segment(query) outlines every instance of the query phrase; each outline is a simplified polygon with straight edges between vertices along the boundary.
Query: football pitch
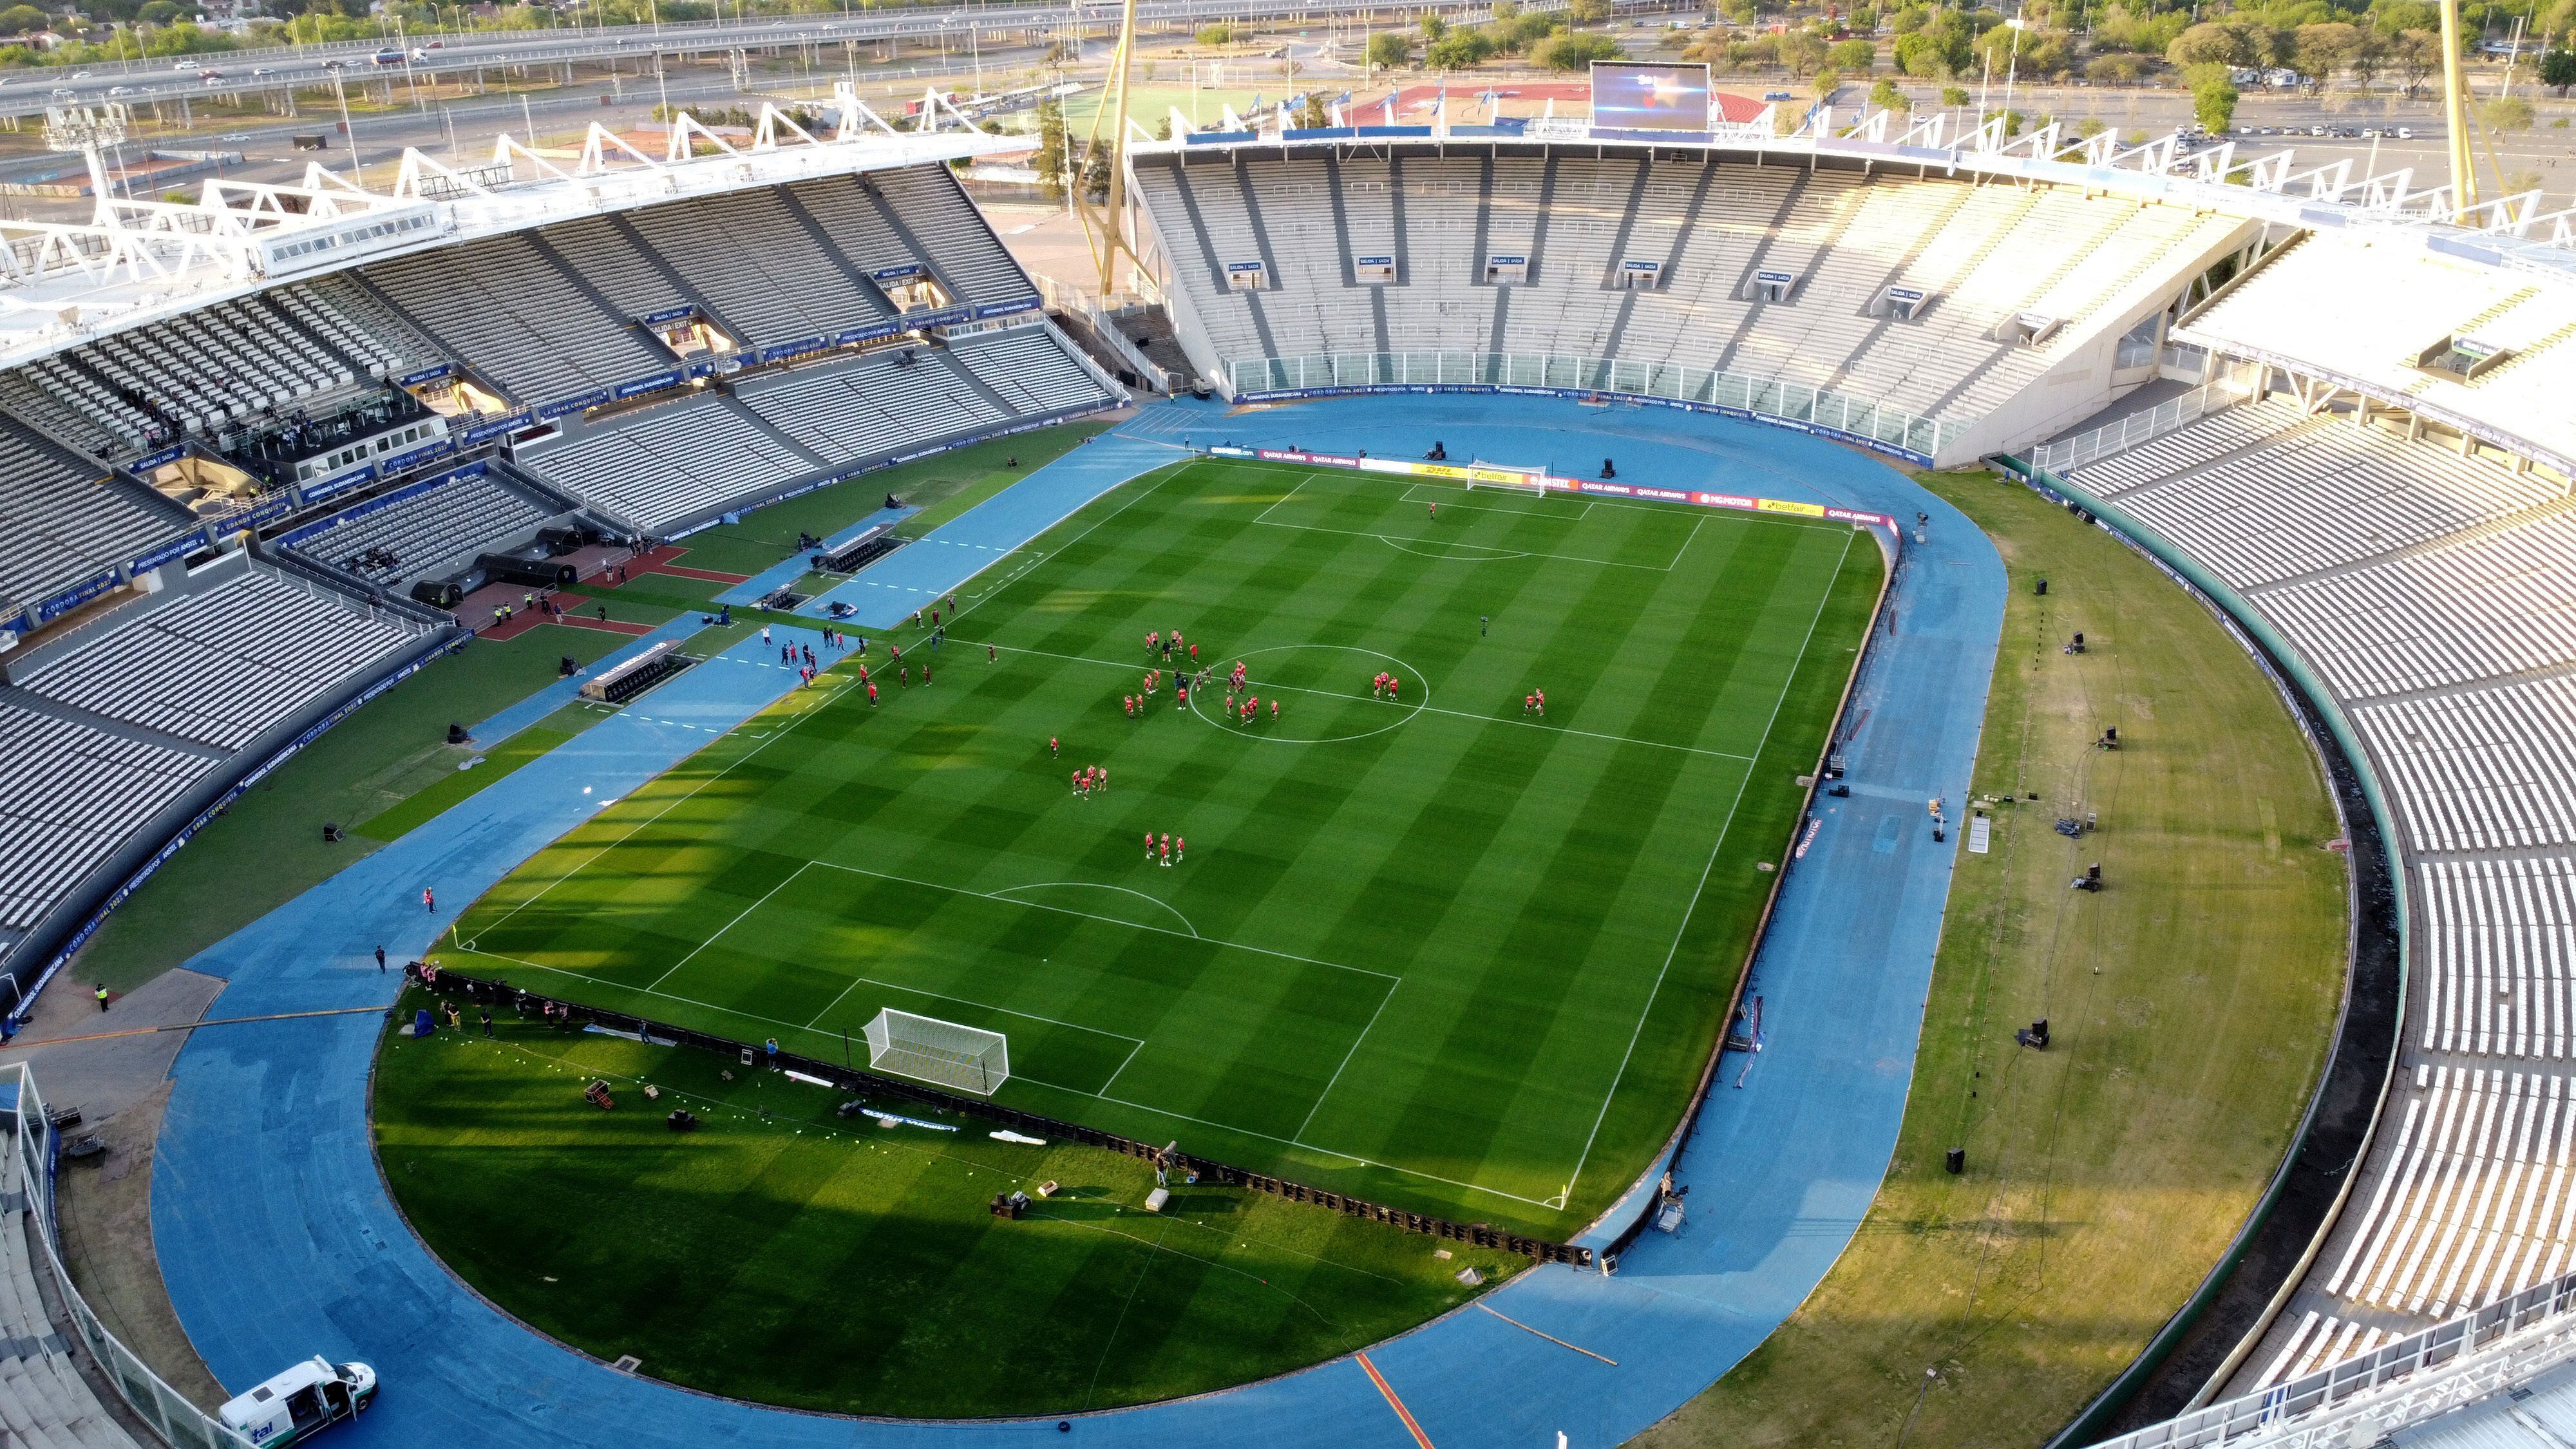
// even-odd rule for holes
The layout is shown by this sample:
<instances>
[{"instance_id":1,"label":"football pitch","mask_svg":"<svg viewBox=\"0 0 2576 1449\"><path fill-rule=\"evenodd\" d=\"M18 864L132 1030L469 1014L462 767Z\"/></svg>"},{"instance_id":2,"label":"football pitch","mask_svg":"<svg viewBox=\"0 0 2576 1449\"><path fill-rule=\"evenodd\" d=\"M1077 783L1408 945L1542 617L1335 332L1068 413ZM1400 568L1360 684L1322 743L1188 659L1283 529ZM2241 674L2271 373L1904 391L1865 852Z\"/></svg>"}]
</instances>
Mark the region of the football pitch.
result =
<instances>
[{"instance_id":1,"label":"football pitch","mask_svg":"<svg viewBox=\"0 0 2576 1449\"><path fill-rule=\"evenodd\" d=\"M1671 1128L1708 1054L1885 572L1876 541L1844 524L1660 504L1480 490L1279 465L1197 460L1130 482L987 570L964 591L942 648L911 625L835 657L825 675L545 849L464 913L440 959L558 996L865 1067L864 1024L887 1007L1007 1034L1010 1070L999 1101L1399 1206L1562 1238L1626 1187ZM1212 673L1185 707L1147 632L1177 629ZM1260 709L1248 724L1228 705L1224 677L1241 660ZM1139 715L1123 706L1154 667L1165 672ZM1107 789L1078 794L1073 772L1105 767ZM1188 842L1169 866L1147 833Z\"/></svg>"}]
</instances>

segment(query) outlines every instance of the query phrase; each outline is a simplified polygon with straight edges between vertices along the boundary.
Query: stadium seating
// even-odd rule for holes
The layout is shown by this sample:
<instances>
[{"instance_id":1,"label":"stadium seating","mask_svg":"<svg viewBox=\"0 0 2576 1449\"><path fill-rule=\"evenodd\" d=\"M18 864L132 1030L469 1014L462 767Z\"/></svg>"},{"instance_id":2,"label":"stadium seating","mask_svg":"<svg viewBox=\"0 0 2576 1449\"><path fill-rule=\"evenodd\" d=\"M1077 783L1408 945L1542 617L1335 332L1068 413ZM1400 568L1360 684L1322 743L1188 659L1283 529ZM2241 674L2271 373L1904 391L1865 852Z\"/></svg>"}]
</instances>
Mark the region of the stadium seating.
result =
<instances>
[{"instance_id":1,"label":"stadium seating","mask_svg":"<svg viewBox=\"0 0 2576 1449\"><path fill-rule=\"evenodd\" d=\"M422 626L394 616L369 617L343 596L254 569L229 582L156 608L17 679L18 686L45 699L191 741L234 750L334 686L420 635Z\"/></svg>"},{"instance_id":2,"label":"stadium seating","mask_svg":"<svg viewBox=\"0 0 2576 1449\"><path fill-rule=\"evenodd\" d=\"M20 610L180 534L195 523L184 510L151 492L70 456L8 420L0 423L0 556L0 617L15 616Z\"/></svg>"},{"instance_id":3,"label":"stadium seating","mask_svg":"<svg viewBox=\"0 0 2576 1449\"><path fill-rule=\"evenodd\" d=\"M615 426L596 428L560 446L529 452L522 457L541 477L649 533L761 489L773 488L817 466L785 446L721 395L708 393L618 419Z\"/></svg>"},{"instance_id":4,"label":"stadium seating","mask_svg":"<svg viewBox=\"0 0 2576 1449\"><path fill-rule=\"evenodd\" d=\"M124 736L0 699L0 755L11 767L0 773L0 927L15 931L33 924L80 880L214 765L213 752L193 753Z\"/></svg>"},{"instance_id":5,"label":"stadium seating","mask_svg":"<svg viewBox=\"0 0 2576 1449\"><path fill-rule=\"evenodd\" d=\"M137 1441L103 1409L99 1397L68 1355L66 1326L56 1324L46 1312L38 1281L40 1248L29 1237L42 1228L26 1205L28 1187L15 1145L0 1163L0 1442L32 1449L133 1449Z\"/></svg>"},{"instance_id":6,"label":"stadium seating","mask_svg":"<svg viewBox=\"0 0 2576 1449\"><path fill-rule=\"evenodd\" d=\"M489 544L528 533L543 523L550 513L489 476L458 479L334 528L298 546L300 551L374 581L390 584L421 576L425 570Z\"/></svg>"},{"instance_id":7,"label":"stadium seating","mask_svg":"<svg viewBox=\"0 0 2576 1449\"><path fill-rule=\"evenodd\" d=\"M998 421L1005 415L934 356L910 366L899 365L892 355L880 354L855 365L798 370L775 384L741 392L744 403L755 413L816 452L836 458L855 459L894 455L955 427L974 427Z\"/></svg>"},{"instance_id":8,"label":"stadium seating","mask_svg":"<svg viewBox=\"0 0 2576 1449\"><path fill-rule=\"evenodd\" d=\"M1140 157L1138 191L1220 363L1389 352L1506 353L1707 368L1854 393L1921 416L1970 421L2008 402L2110 314L2161 288L2243 227L2235 218L2075 191L1763 166L1576 155L1325 160L1319 156ZM1879 304L1891 284L1924 289L1932 299L1916 321L1892 321ZM1395 282L1376 286L1353 276L1346 259L1361 254L1399 257ZM2059 329L2037 346L2013 339L2022 314L2045 315ZM1527 279L1489 281L1480 265L1496 257L1526 259ZM1621 291L1629 261L1656 263L1658 285ZM1236 291L1228 267L1258 261L1263 287ZM1760 295L1756 273L1786 275L1786 297Z\"/></svg>"},{"instance_id":9,"label":"stadium seating","mask_svg":"<svg viewBox=\"0 0 2576 1449\"><path fill-rule=\"evenodd\" d=\"M369 266L360 274L441 347L525 406L578 395L670 367L672 358L655 350L638 327L600 307L528 234L512 233Z\"/></svg>"},{"instance_id":10,"label":"stadium seating","mask_svg":"<svg viewBox=\"0 0 2576 1449\"><path fill-rule=\"evenodd\" d=\"M2576 388L2576 290L2509 269L2430 251L2415 231L2368 229L2361 236L2313 235L2267 257L2259 269L2192 320L2180 336L2207 345L2313 362L2323 375L2348 377L2385 395L2408 397L2477 422L2496 435L2524 439L2563 458L2576 457L2576 410L2565 401ZM2415 362L2447 338L2470 338L2503 352L2503 360L2472 379Z\"/></svg>"},{"instance_id":11,"label":"stadium seating","mask_svg":"<svg viewBox=\"0 0 2576 1449\"><path fill-rule=\"evenodd\" d=\"M981 306L1036 298L1034 286L943 166L920 166L863 175L856 180L881 198L884 208L911 233L956 301Z\"/></svg>"},{"instance_id":12,"label":"stadium seating","mask_svg":"<svg viewBox=\"0 0 2576 1449\"><path fill-rule=\"evenodd\" d=\"M2073 469L2072 480L2144 522L2232 586L2293 645L2357 729L2392 808L2420 953L2411 983L2408 1073L2382 1119L2381 1152L2260 1370L2269 1385L2366 1350L2396 1322L2433 1320L2565 1271L2576 1230L2576 1077L2567 1066L2576 1011L2576 674L2576 522L2559 483L2338 403L2317 409L2277 396L2207 414L2155 439Z\"/></svg>"},{"instance_id":13,"label":"stadium seating","mask_svg":"<svg viewBox=\"0 0 2576 1449\"><path fill-rule=\"evenodd\" d=\"M646 245L690 279L732 329L735 342L747 346L781 343L830 334L892 314L886 300L837 247L829 246L819 226L810 229L781 196L770 191L749 191L647 209L624 218Z\"/></svg>"},{"instance_id":14,"label":"stadium seating","mask_svg":"<svg viewBox=\"0 0 2576 1449\"><path fill-rule=\"evenodd\" d=\"M955 357L1018 415L1037 416L1096 406L1110 400L1107 392L1067 350L1051 328L1022 327L959 342L952 349Z\"/></svg>"}]
</instances>

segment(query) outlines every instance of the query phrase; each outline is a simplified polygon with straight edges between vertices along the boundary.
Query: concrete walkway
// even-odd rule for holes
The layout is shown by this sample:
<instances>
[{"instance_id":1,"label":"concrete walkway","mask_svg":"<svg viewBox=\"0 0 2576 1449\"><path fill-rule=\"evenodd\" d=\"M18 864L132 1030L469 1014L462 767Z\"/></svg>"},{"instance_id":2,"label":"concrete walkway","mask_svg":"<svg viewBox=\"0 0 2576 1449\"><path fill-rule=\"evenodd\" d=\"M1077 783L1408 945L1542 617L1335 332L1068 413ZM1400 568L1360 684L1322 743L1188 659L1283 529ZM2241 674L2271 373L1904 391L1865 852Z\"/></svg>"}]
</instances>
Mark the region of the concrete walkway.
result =
<instances>
[{"instance_id":1,"label":"concrete walkway","mask_svg":"<svg viewBox=\"0 0 2576 1449\"><path fill-rule=\"evenodd\" d=\"M1441 1449L1615 1445L1665 1415L1748 1353L1814 1286L1849 1239L1882 1176L1900 1121L1956 844L1932 844L1922 801L1938 794L1957 806L1968 784L2004 600L2001 561L1962 516L1891 471L1851 451L1796 433L1658 410L1604 410L1523 398L1413 397L1317 403L1217 419L1202 409L1159 407L1075 454L1061 480L1038 474L957 521L1006 503L970 534L982 546L1031 537L1118 480L1176 457L1157 437L1216 420L1233 442L1320 445L1416 457L1438 438L1456 455L1566 464L1616 456L1622 477L1933 515L1891 601L1896 625L1855 702L1850 799L1827 801L1818 838L1789 877L1751 987L1764 998L1768 1048L1755 1060L1730 1057L1694 1148L1677 1167L1695 1213L1679 1235L1648 1234L1611 1278L1557 1267L1533 1270L1471 1307L1356 1356L1233 1392L1055 1423L923 1425L829 1419L734 1404L623 1376L526 1331L456 1283L409 1233L386 1195L369 1146L365 1093L378 1021L370 1015L282 1022L207 1033L181 1053L157 1161L152 1225L173 1304L212 1371L237 1390L311 1353L371 1361L386 1377L380 1407L347 1432L351 1446L823 1446L1055 1442L1414 1446L1396 1398ZM542 845L795 684L754 639L655 692L648 712L610 719L195 959L191 968L228 979L217 1015L389 1003L394 988L365 953L379 940L416 955L463 905ZM1493 1315L1495 1311L1617 1362L1581 1355ZM908 585L926 597L963 581L922 572ZM440 911L422 909L422 886L436 886Z\"/></svg>"}]
</instances>

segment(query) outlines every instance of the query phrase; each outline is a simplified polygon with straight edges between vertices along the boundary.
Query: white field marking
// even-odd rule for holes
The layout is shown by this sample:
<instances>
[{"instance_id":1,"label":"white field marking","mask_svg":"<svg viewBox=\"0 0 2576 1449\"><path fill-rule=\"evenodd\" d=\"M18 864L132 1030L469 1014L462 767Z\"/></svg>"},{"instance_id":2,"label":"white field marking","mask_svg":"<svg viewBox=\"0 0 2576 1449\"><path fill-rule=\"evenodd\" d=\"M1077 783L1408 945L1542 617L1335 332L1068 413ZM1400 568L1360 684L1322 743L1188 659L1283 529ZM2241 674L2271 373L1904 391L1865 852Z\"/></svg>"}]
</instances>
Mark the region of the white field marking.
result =
<instances>
[{"instance_id":1,"label":"white field marking","mask_svg":"<svg viewBox=\"0 0 2576 1449\"><path fill-rule=\"evenodd\" d=\"M1570 1201L1571 1187L1578 1180L1628 1064L1673 960L1720 852L1751 774L1749 769L1738 787L1699 880L1640 1014L1613 1078L1574 1170L1567 1180L1563 1196ZM1783 682L1761 737L1765 746L1789 688L1793 687L1797 670L1802 666L1823 608L1830 601L1833 580L1838 576L1842 562L1848 555L1851 541L1847 538L1833 570L1827 573L1826 582L1797 656Z\"/></svg>"},{"instance_id":2,"label":"white field marking","mask_svg":"<svg viewBox=\"0 0 2576 1449\"><path fill-rule=\"evenodd\" d=\"M1293 499L1306 484L1315 480L1322 475L1312 472L1307 472L1300 477L1287 493L1274 500L1261 511L1251 522L1258 523L1264 521L1269 513Z\"/></svg>"},{"instance_id":3,"label":"white field marking","mask_svg":"<svg viewBox=\"0 0 2576 1449\"><path fill-rule=\"evenodd\" d=\"M1315 1153L1364 1167L1372 1168L1540 1208L1549 1208L1547 1202L1472 1183L1444 1177L1290 1138L1284 1138L1223 1122L1176 1112L1128 1099L1113 1097L1102 1091L1089 1091L1014 1072L1013 1080L1129 1108L1178 1121L1188 1122ZM635 991L746 1021L793 1030L817 1031L810 1023L804 1026L665 992L640 988L556 966L547 965L495 952L486 952L460 946L456 948L469 955L510 962L531 969L597 984L616 990ZM1144 1044L1122 1034L1072 1023L1056 1023L1084 1031L1138 1043L1117 1071L1121 1074ZM943 997L982 1007L987 1004L956 997ZM891 989L911 991L916 989L894 986L890 983L876 982ZM989 1010L1002 1011L1007 1009L987 1006ZM915 992L939 997L940 993ZM1009 1014L1025 1016L1030 1014L1013 1012ZM814 862L828 866L831 862Z\"/></svg>"},{"instance_id":4,"label":"white field marking","mask_svg":"<svg viewBox=\"0 0 2576 1449\"><path fill-rule=\"evenodd\" d=\"M1416 480L1397 500L1405 502L1441 502L1460 511L1485 511L1521 516L1560 516L1578 520L1587 515L1593 505L1601 500L1585 495L1544 494L1545 500L1578 503L1581 507L1572 513L1555 513L1543 508L1501 508L1446 499L1428 499L1418 496L1423 489L1433 489L1459 496L1472 496L1473 490L1456 484L1429 480Z\"/></svg>"},{"instance_id":5,"label":"white field marking","mask_svg":"<svg viewBox=\"0 0 2576 1449\"><path fill-rule=\"evenodd\" d=\"M1385 535L1373 535L1397 551L1442 561L1484 562L1491 561L1511 561L1533 557L1529 552L1495 549L1480 545L1439 541L1413 541L1401 540ZM1415 542L1427 543L1442 549L1477 549L1480 553L1471 555L1431 551L1414 546Z\"/></svg>"},{"instance_id":6,"label":"white field marking","mask_svg":"<svg viewBox=\"0 0 2576 1449\"><path fill-rule=\"evenodd\" d=\"M1334 1087L1361 1044L1373 1028L1400 983L1394 983L1389 986L1385 995L1360 1033L1356 1036L1333 1074L1316 1098L1309 1111L1296 1130L1296 1135L1301 1138L1317 1112Z\"/></svg>"},{"instance_id":7,"label":"white field marking","mask_svg":"<svg viewBox=\"0 0 2576 1449\"><path fill-rule=\"evenodd\" d=\"M467 954L508 962L531 969L597 984L616 990L634 991L691 1006L740 1020L792 1031L816 1031L820 1028L763 1016L666 992L636 987L560 967L547 965L495 952L467 950ZM1098 1095L1014 1072L1011 1079L1028 1081L1036 1085L1077 1095L1092 1096ZM1081 1030L1117 1039L1136 1040L1120 1034L1068 1023L1060 1023ZM969 1005L985 1006L984 1003L968 1001L964 998L946 997L945 999L962 1001ZM938 996L938 993L917 992L915 994ZM1006 1009L986 1006L988 1010L1001 1011ZM891 987L898 990L912 990L909 988ZM890 983L874 983L890 987ZM1023 1016L1027 1013L1008 1013Z\"/></svg>"},{"instance_id":8,"label":"white field marking","mask_svg":"<svg viewBox=\"0 0 2576 1449\"><path fill-rule=\"evenodd\" d=\"M604 843L589 858L549 883L494 921L479 929L497 929L556 887L572 879L602 858L613 848L630 840L634 835L736 768L822 712L822 706L831 702L846 691L845 687L823 695L815 706L800 712L784 726L773 729L750 750L672 800L661 809L639 821L616 841ZM767 709L775 707L778 701L774 700L750 718L757 718ZM780 699L791 697L799 691L787 691ZM667 778L667 769L655 779Z\"/></svg>"},{"instance_id":9,"label":"white field marking","mask_svg":"<svg viewBox=\"0 0 2576 1449\"><path fill-rule=\"evenodd\" d=\"M1105 1093L1115 1082L1140 1051L1144 1043L1140 1038L1119 1066L1103 1084L1101 1091Z\"/></svg>"},{"instance_id":10,"label":"white field marking","mask_svg":"<svg viewBox=\"0 0 2576 1449\"><path fill-rule=\"evenodd\" d=\"M1427 699L1414 710L1494 725L1548 730L1553 733L1578 736L1620 744L1670 750L1751 763L1755 756L1664 741L1632 737L1546 724L1530 720L1428 706ZM987 641L990 648L1009 648L1016 653L1104 667L1134 673L1133 666L1128 663L1017 646L1001 645ZM1275 690L1356 702L1358 696L1331 690L1274 684L1267 686ZM1359 646L1320 645L1268 646L1268 648L1334 648L1373 654L1377 652ZM1380 654L1375 657L1393 658Z\"/></svg>"},{"instance_id":11,"label":"white field marking","mask_svg":"<svg viewBox=\"0 0 2576 1449\"><path fill-rule=\"evenodd\" d=\"M657 988L690 960L728 932L801 875L811 862L800 865L724 926L677 961L656 979L647 990Z\"/></svg>"},{"instance_id":12,"label":"white field marking","mask_svg":"<svg viewBox=\"0 0 2576 1449\"><path fill-rule=\"evenodd\" d=\"M1388 973L1256 946L1197 936L1141 923L1038 902L1016 900L1000 894L984 892L867 869L827 860L814 860L814 865L927 889L994 900L1024 908L1076 916L1168 936L1198 940L1234 949L1391 981L1402 979Z\"/></svg>"},{"instance_id":13,"label":"white field marking","mask_svg":"<svg viewBox=\"0 0 2576 1449\"><path fill-rule=\"evenodd\" d=\"M1519 556L1557 561L1581 562L1598 566L1629 568L1641 571L1669 572L1678 558L1663 565L1649 565L1560 553L1532 551ZM1376 539L1400 547L1402 542L1420 540L1398 540L1387 535L1370 531L1256 519L1254 525ZM1455 561L1489 561L1493 560L1459 559ZM1477 547L1461 543L1458 547Z\"/></svg>"},{"instance_id":14,"label":"white field marking","mask_svg":"<svg viewBox=\"0 0 2576 1449\"><path fill-rule=\"evenodd\" d=\"M1301 649L1327 649L1364 655L1391 663L1414 675L1421 687L1418 699L1409 709L1384 725L1350 734L1308 739L1283 738L1259 734L1243 734L1239 725L1234 732L1239 736L1268 744L1293 745L1317 745L1346 742L1372 737L1402 726L1427 708L1430 690L1421 673L1406 661L1362 646L1308 644L1298 645L1265 646L1237 656L1241 662L1272 653L1283 653ZM1198 703L1193 701L1188 707L1193 717L1220 729L1226 728L1223 721L1211 718L1202 712ZM1355 694L1346 696L1289 686L1273 685L1274 689L1294 689L1299 693L1324 694L1339 698L1356 699Z\"/></svg>"},{"instance_id":15,"label":"white field marking","mask_svg":"<svg viewBox=\"0 0 2576 1449\"><path fill-rule=\"evenodd\" d=\"M1130 1058L1144 1043L1143 1039L1082 1024L999 1006L972 998L910 986L866 976L857 976L825 1009L806 1025L806 1030L820 1030L819 1025L857 985L867 984L902 993L972 1006L983 1010L1063 1027L1089 1034L1130 1041L1131 1047Z\"/></svg>"},{"instance_id":16,"label":"white field marking","mask_svg":"<svg viewBox=\"0 0 2576 1449\"><path fill-rule=\"evenodd\" d=\"M1178 919L1191 937L1203 939L1185 915L1169 904L1147 894L1130 888L1085 881L1053 881L1005 888L988 893L992 899L1007 899L1021 891L1062 888L1081 888L1113 891L1131 895L1160 907Z\"/></svg>"}]
</instances>

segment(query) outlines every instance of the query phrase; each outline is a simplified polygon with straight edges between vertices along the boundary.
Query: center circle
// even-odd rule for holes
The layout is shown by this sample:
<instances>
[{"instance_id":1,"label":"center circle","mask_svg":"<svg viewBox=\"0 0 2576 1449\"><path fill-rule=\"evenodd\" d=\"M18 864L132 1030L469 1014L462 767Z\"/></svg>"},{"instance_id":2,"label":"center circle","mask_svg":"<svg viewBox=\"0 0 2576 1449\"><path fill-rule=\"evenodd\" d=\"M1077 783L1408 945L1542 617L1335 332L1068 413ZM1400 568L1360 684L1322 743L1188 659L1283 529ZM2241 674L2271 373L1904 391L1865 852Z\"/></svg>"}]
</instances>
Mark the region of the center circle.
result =
<instances>
[{"instance_id":1,"label":"center circle","mask_svg":"<svg viewBox=\"0 0 2576 1449\"><path fill-rule=\"evenodd\" d=\"M1428 686L1417 671L1392 655L1356 646L1306 644L1265 647L1232 655L1246 664L1250 693L1259 694L1265 686L1265 669L1259 661L1269 657L1274 660L1267 687L1286 691L1291 706L1286 718L1302 722L1302 712L1294 707L1300 697L1341 717L1355 711L1385 713L1392 717L1368 727L1310 737L1275 734L1273 722L1266 717L1248 726L1209 716L1201 709L1201 701L1217 693L1217 676L1207 686L1193 692L1189 710L1203 722L1232 734L1269 743L1311 745L1352 741L1378 735L1406 723L1428 706ZM1290 664L1284 671L1275 657L1319 653L1349 656L1354 660L1349 677L1353 692L1346 694L1332 688L1277 680L1283 672L1292 679L1308 671ZM1381 661L1407 688L1416 692L1413 698L1390 703L1355 694L1357 685L1368 682L1361 672L1382 672L1358 661ZM1340 681L1344 673L1338 668L1307 677Z\"/></svg>"}]
</instances>

